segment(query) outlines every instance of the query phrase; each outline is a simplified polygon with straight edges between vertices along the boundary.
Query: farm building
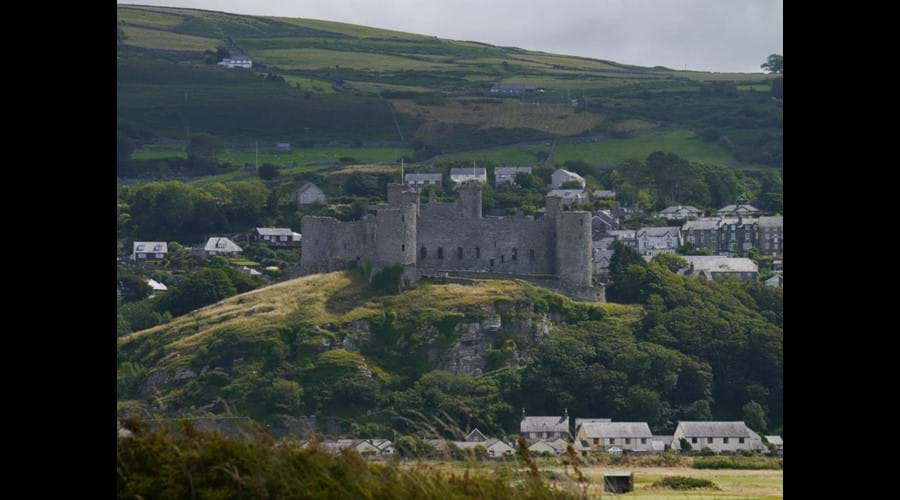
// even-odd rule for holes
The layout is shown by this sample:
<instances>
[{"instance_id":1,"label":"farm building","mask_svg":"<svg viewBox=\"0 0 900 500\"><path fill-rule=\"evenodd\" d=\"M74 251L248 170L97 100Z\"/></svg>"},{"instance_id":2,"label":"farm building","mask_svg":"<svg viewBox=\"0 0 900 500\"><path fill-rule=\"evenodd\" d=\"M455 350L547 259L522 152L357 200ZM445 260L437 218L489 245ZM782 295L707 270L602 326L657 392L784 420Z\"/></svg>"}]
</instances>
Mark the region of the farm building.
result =
<instances>
[{"instance_id":1,"label":"farm building","mask_svg":"<svg viewBox=\"0 0 900 500\"><path fill-rule=\"evenodd\" d=\"M690 422L680 421L673 435L672 448L680 451L682 447L681 439L685 440L693 450L700 450L707 448L715 452L744 450L759 451L763 449L761 438L746 426L743 421L717 421L713 422L705 421L694 421Z\"/></svg>"},{"instance_id":2,"label":"farm building","mask_svg":"<svg viewBox=\"0 0 900 500\"><path fill-rule=\"evenodd\" d=\"M614 447L635 452L648 452L652 451L651 441L652 433L646 422L588 422L581 425L576 433L576 440L586 441L592 450L607 451Z\"/></svg>"},{"instance_id":3,"label":"farm building","mask_svg":"<svg viewBox=\"0 0 900 500\"><path fill-rule=\"evenodd\" d=\"M131 258L132 260L137 261L157 260L165 258L168 252L167 243L165 242L141 242L135 241L133 245L133 252Z\"/></svg>"},{"instance_id":4,"label":"farm building","mask_svg":"<svg viewBox=\"0 0 900 500\"><path fill-rule=\"evenodd\" d=\"M551 187L554 189L558 189L567 182L578 182L583 189L585 186L585 179L576 173L563 169L557 169L552 175L552 180Z\"/></svg>"},{"instance_id":5,"label":"farm building","mask_svg":"<svg viewBox=\"0 0 900 500\"><path fill-rule=\"evenodd\" d=\"M558 438L567 439L569 436L569 418L567 413L563 416L545 416L525 417L523 409L523 419L520 424L520 432L528 442L534 442L543 439L554 439Z\"/></svg>"},{"instance_id":6,"label":"farm building","mask_svg":"<svg viewBox=\"0 0 900 500\"><path fill-rule=\"evenodd\" d=\"M326 197L323 191L315 185L311 183L306 183L296 191L295 197L298 205L322 204L326 204Z\"/></svg>"},{"instance_id":7,"label":"farm building","mask_svg":"<svg viewBox=\"0 0 900 500\"><path fill-rule=\"evenodd\" d=\"M519 167L513 166L511 167L497 167L494 172L495 183L496 187L505 184L515 184L515 178L519 173L532 174L532 167Z\"/></svg>"},{"instance_id":8,"label":"farm building","mask_svg":"<svg viewBox=\"0 0 900 500\"><path fill-rule=\"evenodd\" d=\"M477 429L474 429L465 436L465 441L472 442L483 442L489 440L481 431Z\"/></svg>"},{"instance_id":9,"label":"farm building","mask_svg":"<svg viewBox=\"0 0 900 500\"><path fill-rule=\"evenodd\" d=\"M239 254L244 250L228 238L222 237L210 237L206 243L203 250L204 255L209 256L219 255L220 256L234 256Z\"/></svg>"}]
</instances>

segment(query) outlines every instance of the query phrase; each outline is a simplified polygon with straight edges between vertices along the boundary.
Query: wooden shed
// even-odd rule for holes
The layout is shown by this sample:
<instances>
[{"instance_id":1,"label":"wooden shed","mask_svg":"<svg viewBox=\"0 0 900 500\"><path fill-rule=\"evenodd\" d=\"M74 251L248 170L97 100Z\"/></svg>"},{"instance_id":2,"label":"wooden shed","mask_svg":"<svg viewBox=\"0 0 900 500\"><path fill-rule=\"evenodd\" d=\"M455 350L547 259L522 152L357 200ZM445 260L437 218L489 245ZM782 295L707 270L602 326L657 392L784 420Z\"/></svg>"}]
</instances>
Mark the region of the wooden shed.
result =
<instances>
[{"instance_id":1,"label":"wooden shed","mask_svg":"<svg viewBox=\"0 0 900 500\"><path fill-rule=\"evenodd\" d=\"M604 491L612 493L626 493L634 491L634 474L631 472L608 472L603 475Z\"/></svg>"}]
</instances>

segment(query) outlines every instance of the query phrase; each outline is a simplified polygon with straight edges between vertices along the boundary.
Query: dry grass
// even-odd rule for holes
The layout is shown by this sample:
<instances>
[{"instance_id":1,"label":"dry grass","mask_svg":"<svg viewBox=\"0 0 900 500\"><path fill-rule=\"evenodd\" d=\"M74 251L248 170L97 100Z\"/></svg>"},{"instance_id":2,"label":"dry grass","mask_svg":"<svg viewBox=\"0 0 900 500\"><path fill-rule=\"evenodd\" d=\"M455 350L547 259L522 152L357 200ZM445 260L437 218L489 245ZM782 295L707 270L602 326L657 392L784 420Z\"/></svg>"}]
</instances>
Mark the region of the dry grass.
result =
<instances>
[{"instance_id":1,"label":"dry grass","mask_svg":"<svg viewBox=\"0 0 900 500\"><path fill-rule=\"evenodd\" d=\"M214 50L221 42L215 39L182 34L152 29L147 29L131 26L122 26L125 36L125 44L146 48L168 50L203 50L210 49Z\"/></svg>"}]
</instances>

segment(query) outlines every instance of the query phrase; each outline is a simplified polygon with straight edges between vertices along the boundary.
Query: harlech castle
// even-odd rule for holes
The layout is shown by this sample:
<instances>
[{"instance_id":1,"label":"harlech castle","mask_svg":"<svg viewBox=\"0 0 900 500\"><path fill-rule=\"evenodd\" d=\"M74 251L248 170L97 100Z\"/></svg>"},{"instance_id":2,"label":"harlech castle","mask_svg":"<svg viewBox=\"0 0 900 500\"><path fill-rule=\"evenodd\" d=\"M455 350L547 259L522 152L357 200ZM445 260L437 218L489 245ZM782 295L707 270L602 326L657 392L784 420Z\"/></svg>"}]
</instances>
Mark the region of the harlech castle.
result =
<instances>
[{"instance_id":1,"label":"harlech castle","mask_svg":"<svg viewBox=\"0 0 900 500\"><path fill-rule=\"evenodd\" d=\"M591 214L587 211L564 211L562 197L547 196L545 215L539 218L521 215L496 217L482 215L482 186L476 182L461 184L458 189L459 198L452 202L421 202L419 192L413 187L397 184L388 185L387 204L370 207L374 212L357 221L342 222L330 217L307 216L302 219L303 243L301 261L301 274L328 272L368 264L375 270L398 265L404 269L402 281L407 286L422 277L439 277L521 279L552 289L581 300L605 301L604 288L592 285Z\"/></svg>"}]
</instances>

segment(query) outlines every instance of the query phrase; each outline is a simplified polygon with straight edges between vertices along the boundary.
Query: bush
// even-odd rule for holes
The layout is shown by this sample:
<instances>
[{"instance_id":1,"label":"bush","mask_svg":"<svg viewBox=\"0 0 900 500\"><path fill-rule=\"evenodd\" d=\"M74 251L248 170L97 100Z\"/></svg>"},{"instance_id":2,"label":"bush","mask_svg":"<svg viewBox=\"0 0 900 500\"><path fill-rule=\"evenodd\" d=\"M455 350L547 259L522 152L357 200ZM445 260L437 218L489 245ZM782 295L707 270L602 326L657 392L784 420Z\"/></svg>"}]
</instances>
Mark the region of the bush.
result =
<instances>
[{"instance_id":1,"label":"bush","mask_svg":"<svg viewBox=\"0 0 900 500\"><path fill-rule=\"evenodd\" d=\"M271 164L264 164L259 167L257 174L260 178L266 180L270 180L275 178L280 174L276 166Z\"/></svg>"},{"instance_id":2,"label":"bush","mask_svg":"<svg viewBox=\"0 0 900 500\"><path fill-rule=\"evenodd\" d=\"M679 490L704 489L702 488L720 490L718 486L710 480L683 476L670 476L661 479L653 483L651 487Z\"/></svg>"},{"instance_id":3,"label":"bush","mask_svg":"<svg viewBox=\"0 0 900 500\"><path fill-rule=\"evenodd\" d=\"M403 267L399 265L387 267L372 275L370 282L373 289L389 293L395 293L400 291L401 280L403 273Z\"/></svg>"},{"instance_id":4,"label":"bush","mask_svg":"<svg viewBox=\"0 0 900 500\"><path fill-rule=\"evenodd\" d=\"M765 457L706 457L697 459L690 465L694 468L699 469L737 469L760 470L776 470L783 469L783 459L773 459Z\"/></svg>"}]
</instances>

